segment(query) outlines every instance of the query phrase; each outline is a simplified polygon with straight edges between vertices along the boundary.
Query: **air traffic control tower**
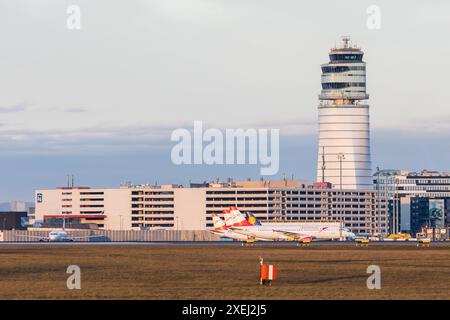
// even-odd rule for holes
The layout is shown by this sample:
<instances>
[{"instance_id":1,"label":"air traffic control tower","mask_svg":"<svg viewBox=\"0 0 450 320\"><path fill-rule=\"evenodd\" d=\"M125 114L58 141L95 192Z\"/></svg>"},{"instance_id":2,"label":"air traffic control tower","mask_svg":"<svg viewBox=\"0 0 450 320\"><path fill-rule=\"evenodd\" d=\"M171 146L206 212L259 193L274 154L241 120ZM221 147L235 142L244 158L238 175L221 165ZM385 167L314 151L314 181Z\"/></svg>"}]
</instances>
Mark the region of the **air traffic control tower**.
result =
<instances>
[{"instance_id":1,"label":"air traffic control tower","mask_svg":"<svg viewBox=\"0 0 450 320\"><path fill-rule=\"evenodd\" d=\"M348 37L343 37L341 47L333 48L329 53L330 62L322 65L322 75L321 80L322 90L319 96L320 103L319 108L319 139L317 177L317 182L331 182L335 188L352 189L373 189L371 166L370 143L369 112L369 106L365 101L370 97L366 92L366 65L363 59L363 50L352 45Z\"/></svg>"}]
</instances>

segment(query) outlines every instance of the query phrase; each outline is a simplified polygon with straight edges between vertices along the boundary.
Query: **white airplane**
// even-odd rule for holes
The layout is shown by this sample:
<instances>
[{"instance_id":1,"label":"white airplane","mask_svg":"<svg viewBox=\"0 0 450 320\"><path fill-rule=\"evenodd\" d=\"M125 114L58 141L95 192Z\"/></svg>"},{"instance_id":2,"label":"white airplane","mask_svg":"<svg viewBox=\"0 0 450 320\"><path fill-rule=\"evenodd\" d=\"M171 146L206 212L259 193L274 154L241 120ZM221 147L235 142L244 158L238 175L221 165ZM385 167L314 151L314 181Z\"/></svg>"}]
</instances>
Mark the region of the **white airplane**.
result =
<instances>
[{"instance_id":1,"label":"white airplane","mask_svg":"<svg viewBox=\"0 0 450 320\"><path fill-rule=\"evenodd\" d=\"M306 242L314 240L337 240L342 238L349 239L354 239L356 235L346 228L340 228L339 225L335 225L324 223L307 223L292 225L289 222L281 226L280 224L246 227L233 227L231 228L234 232L250 236L258 237L280 241L293 241Z\"/></svg>"},{"instance_id":2,"label":"white airplane","mask_svg":"<svg viewBox=\"0 0 450 320\"><path fill-rule=\"evenodd\" d=\"M69 236L66 231L62 230L52 230L51 232L50 230L48 237L31 236L27 236L33 238L38 238L40 242L67 242L80 241L92 238L99 238L103 237L102 235L86 236L76 236L78 237Z\"/></svg>"},{"instance_id":3,"label":"white airplane","mask_svg":"<svg viewBox=\"0 0 450 320\"><path fill-rule=\"evenodd\" d=\"M232 212L228 209L223 211L225 221L220 218L217 214L213 214L212 219L214 224L214 228L211 232L225 238L228 238L244 242L250 243L254 242L258 240L267 241L272 241L269 239L261 238L250 235L246 235L232 231L230 228L235 227L247 227L257 225L261 225L253 215L249 214L245 215L240 212Z\"/></svg>"},{"instance_id":4,"label":"white airplane","mask_svg":"<svg viewBox=\"0 0 450 320\"><path fill-rule=\"evenodd\" d=\"M233 232L247 236L254 239L274 241L288 241L309 242L313 240L331 240L344 238L349 239L354 239L356 235L346 228L340 228L340 223L273 223L262 225L250 225L242 213L235 207L230 207L230 216L234 224L229 226L229 227ZM236 224L236 221L241 221L240 223ZM247 224L242 221L242 220L246 220ZM225 219L227 219L226 214L225 215Z\"/></svg>"},{"instance_id":5,"label":"white airplane","mask_svg":"<svg viewBox=\"0 0 450 320\"><path fill-rule=\"evenodd\" d=\"M86 236L76 236L78 237L69 236L67 232L65 230L65 218L63 218L63 225L62 230L54 230L50 231L48 237L42 236L17 235L20 237L33 238L34 238L41 242L70 242L89 239L92 238L98 238L103 237L102 235Z\"/></svg>"},{"instance_id":6,"label":"white airplane","mask_svg":"<svg viewBox=\"0 0 450 320\"><path fill-rule=\"evenodd\" d=\"M214 214L213 213L212 218L214 226L214 229L209 231L211 232L220 236L220 237L229 238L235 240L246 242L251 242L251 240L249 236L234 232L234 231L230 230L228 226L226 224L218 215Z\"/></svg>"}]
</instances>

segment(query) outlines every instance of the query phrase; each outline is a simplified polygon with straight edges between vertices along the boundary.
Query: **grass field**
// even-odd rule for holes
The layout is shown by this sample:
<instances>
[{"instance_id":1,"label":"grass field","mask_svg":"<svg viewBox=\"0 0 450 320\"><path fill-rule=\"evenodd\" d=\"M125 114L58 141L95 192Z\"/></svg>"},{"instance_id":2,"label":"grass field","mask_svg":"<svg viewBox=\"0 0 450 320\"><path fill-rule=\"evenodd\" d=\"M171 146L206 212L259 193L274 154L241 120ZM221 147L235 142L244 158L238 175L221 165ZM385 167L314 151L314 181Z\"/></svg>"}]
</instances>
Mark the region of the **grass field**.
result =
<instances>
[{"instance_id":1,"label":"grass field","mask_svg":"<svg viewBox=\"0 0 450 320\"><path fill-rule=\"evenodd\" d=\"M249 247L227 246L85 246L76 245L39 247L25 246L10 246L0 247L0 299L450 299L450 246L422 248L399 246L371 246L367 248L358 248L351 246L313 246L306 248L291 246L261 246ZM259 256L264 257L266 263L277 264L278 278L271 287L259 287ZM81 290L68 290L66 286L66 269L68 265L78 265L81 269ZM369 265L378 265L381 269L381 290L368 290L366 286L367 275L366 270Z\"/></svg>"}]
</instances>

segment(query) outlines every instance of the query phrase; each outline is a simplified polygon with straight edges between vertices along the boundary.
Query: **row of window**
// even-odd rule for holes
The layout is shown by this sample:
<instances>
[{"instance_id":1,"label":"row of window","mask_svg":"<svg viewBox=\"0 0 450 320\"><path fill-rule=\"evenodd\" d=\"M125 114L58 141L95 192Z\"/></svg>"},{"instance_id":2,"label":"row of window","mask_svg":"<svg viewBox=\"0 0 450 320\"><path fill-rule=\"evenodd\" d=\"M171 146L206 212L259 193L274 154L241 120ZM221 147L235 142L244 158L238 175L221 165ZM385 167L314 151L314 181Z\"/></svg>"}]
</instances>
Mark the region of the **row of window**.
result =
<instances>
[{"instance_id":1,"label":"row of window","mask_svg":"<svg viewBox=\"0 0 450 320\"><path fill-rule=\"evenodd\" d=\"M330 59L332 62L343 61L362 61L363 54L330 54Z\"/></svg>"},{"instance_id":2,"label":"row of window","mask_svg":"<svg viewBox=\"0 0 450 320\"><path fill-rule=\"evenodd\" d=\"M341 82L331 82L329 83L322 83L322 88L325 89L340 89L352 87L364 87L366 86L364 82L360 83Z\"/></svg>"},{"instance_id":3,"label":"row of window","mask_svg":"<svg viewBox=\"0 0 450 320\"><path fill-rule=\"evenodd\" d=\"M173 223L161 224L148 224L138 223L134 223L133 222L132 227L136 228L145 227L161 228L174 227L174 225Z\"/></svg>"},{"instance_id":4,"label":"row of window","mask_svg":"<svg viewBox=\"0 0 450 320\"><path fill-rule=\"evenodd\" d=\"M206 200L207 201L232 201L230 200L239 201L267 201L268 198L266 197L239 197L217 198L211 198L207 197Z\"/></svg>"},{"instance_id":5,"label":"row of window","mask_svg":"<svg viewBox=\"0 0 450 320\"><path fill-rule=\"evenodd\" d=\"M175 193L172 191L138 191L132 191L131 194L134 195L172 195Z\"/></svg>"},{"instance_id":6,"label":"row of window","mask_svg":"<svg viewBox=\"0 0 450 320\"><path fill-rule=\"evenodd\" d=\"M132 214L163 214L165 215L170 214L174 214L174 211L152 211L136 210L132 210Z\"/></svg>"},{"instance_id":7,"label":"row of window","mask_svg":"<svg viewBox=\"0 0 450 320\"><path fill-rule=\"evenodd\" d=\"M174 221L174 218L172 217L160 217L156 218L152 217L144 217L146 218L138 217L132 217L132 221Z\"/></svg>"},{"instance_id":8,"label":"row of window","mask_svg":"<svg viewBox=\"0 0 450 320\"><path fill-rule=\"evenodd\" d=\"M132 204L132 208L174 208L174 204L157 204L153 205L147 204L144 205L140 204Z\"/></svg>"},{"instance_id":9,"label":"row of window","mask_svg":"<svg viewBox=\"0 0 450 320\"><path fill-rule=\"evenodd\" d=\"M450 185L450 179L408 179L390 178L386 179L384 178L380 178L380 184L394 184L394 182L397 184L403 185L407 184L414 185L418 184L421 185ZM377 179L374 179L374 183L376 183Z\"/></svg>"},{"instance_id":10,"label":"row of window","mask_svg":"<svg viewBox=\"0 0 450 320\"><path fill-rule=\"evenodd\" d=\"M324 74L327 73L338 73L350 71L365 71L367 67L363 66L324 66L323 68L322 66L322 71Z\"/></svg>"},{"instance_id":11,"label":"row of window","mask_svg":"<svg viewBox=\"0 0 450 320\"><path fill-rule=\"evenodd\" d=\"M150 201L154 202L159 201L163 201L167 202L170 201L174 201L174 198L132 198L132 201L135 202Z\"/></svg>"},{"instance_id":12,"label":"row of window","mask_svg":"<svg viewBox=\"0 0 450 320\"><path fill-rule=\"evenodd\" d=\"M104 195L104 192L97 192L91 191L93 192L80 192L80 195Z\"/></svg>"},{"instance_id":13,"label":"row of window","mask_svg":"<svg viewBox=\"0 0 450 320\"><path fill-rule=\"evenodd\" d=\"M315 191L301 190L303 191L297 190L272 190L268 190L254 191L232 191L228 190L216 191L206 191L206 195L225 195L248 194L255 194L284 195L309 195L311 196L316 195L321 196L325 195L326 196L330 194L335 195L341 194L340 190L334 191ZM358 197L356 196L365 197L370 197L372 193L370 192L356 192L358 191L353 192L345 191L341 193L347 196ZM210 199L216 199L214 198L207 198ZM227 199L233 199L232 197Z\"/></svg>"}]
</instances>

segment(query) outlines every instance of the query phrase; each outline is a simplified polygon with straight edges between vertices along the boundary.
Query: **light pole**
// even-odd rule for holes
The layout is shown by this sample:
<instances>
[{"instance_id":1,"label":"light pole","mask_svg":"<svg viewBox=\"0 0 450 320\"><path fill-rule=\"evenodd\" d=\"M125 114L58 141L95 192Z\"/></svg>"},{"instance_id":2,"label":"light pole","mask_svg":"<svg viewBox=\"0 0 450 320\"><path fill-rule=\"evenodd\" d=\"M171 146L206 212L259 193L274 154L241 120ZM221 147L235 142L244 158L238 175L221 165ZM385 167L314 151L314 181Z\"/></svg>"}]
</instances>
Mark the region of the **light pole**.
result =
<instances>
[{"instance_id":1,"label":"light pole","mask_svg":"<svg viewBox=\"0 0 450 320\"><path fill-rule=\"evenodd\" d=\"M343 223L343 196L342 192L343 182L342 163L344 159L345 161L345 156L342 152L337 155L340 163L340 208L339 217L341 224L340 231L341 229L341 239L342 237L342 230L344 226Z\"/></svg>"},{"instance_id":2,"label":"light pole","mask_svg":"<svg viewBox=\"0 0 450 320\"><path fill-rule=\"evenodd\" d=\"M385 225L387 224L386 228L388 231L389 233L389 202L388 187L388 183L387 179L388 179L388 173L384 174L384 189L385 207Z\"/></svg>"},{"instance_id":3,"label":"light pole","mask_svg":"<svg viewBox=\"0 0 450 320\"><path fill-rule=\"evenodd\" d=\"M340 164L340 218L342 223L342 214L343 200L342 196L343 182L343 173L342 164L344 159L345 161L345 156L343 153L339 153L337 156L339 160Z\"/></svg>"},{"instance_id":4,"label":"light pole","mask_svg":"<svg viewBox=\"0 0 450 320\"><path fill-rule=\"evenodd\" d=\"M374 228L374 232L376 231L378 235L379 236L381 232L381 210L380 205L381 207L380 192L380 168L381 167L377 166L377 170L376 175L377 175L376 182L377 204L377 222L375 230Z\"/></svg>"},{"instance_id":5,"label":"light pole","mask_svg":"<svg viewBox=\"0 0 450 320\"><path fill-rule=\"evenodd\" d=\"M393 182L394 192L393 196L394 212L394 226L395 234L399 233L399 208L400 210L398 203L399 201L397 200L398 196L398 191L399 179L397 178L395 178Z\"/></svg>"}]
</instances>

